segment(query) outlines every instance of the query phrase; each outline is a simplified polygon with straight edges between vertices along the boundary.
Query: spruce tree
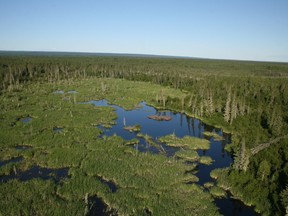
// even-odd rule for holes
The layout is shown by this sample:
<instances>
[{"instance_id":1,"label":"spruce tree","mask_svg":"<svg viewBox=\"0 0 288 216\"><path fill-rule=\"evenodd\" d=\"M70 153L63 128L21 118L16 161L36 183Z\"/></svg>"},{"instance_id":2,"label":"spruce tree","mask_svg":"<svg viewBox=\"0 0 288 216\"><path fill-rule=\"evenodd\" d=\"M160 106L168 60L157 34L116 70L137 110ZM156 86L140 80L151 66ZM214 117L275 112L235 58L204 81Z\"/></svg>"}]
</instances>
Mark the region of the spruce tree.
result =
<instances>
[{"instance_id":1,"label":"spruce tree","mask_svg":"<svg viewBox=\"0 0 288 216\"><path fill-rule=\"evenodd\" d=\"M231 113L230 109L231 101L231 89L229 89L227 95L226 103L225 105L224 116L224 120L227 122L229 122L231 118Z\"/></svg>"}]
</instances>

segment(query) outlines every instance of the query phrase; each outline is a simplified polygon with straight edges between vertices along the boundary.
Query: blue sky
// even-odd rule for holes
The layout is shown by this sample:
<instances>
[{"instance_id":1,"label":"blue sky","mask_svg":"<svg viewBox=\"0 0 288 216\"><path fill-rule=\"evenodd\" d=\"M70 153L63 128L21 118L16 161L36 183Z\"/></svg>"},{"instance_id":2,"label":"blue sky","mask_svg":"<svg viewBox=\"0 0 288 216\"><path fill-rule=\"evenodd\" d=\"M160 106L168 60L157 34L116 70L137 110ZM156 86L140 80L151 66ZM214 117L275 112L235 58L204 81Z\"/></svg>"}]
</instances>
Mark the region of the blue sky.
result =
<instances>
[{"instance_id":1,"label":"blue sky","mask_svg":"<svg viewBox=\"0 0 288 216\"><path fill-rule=\"evenodd\" d=\"M288 62L288 0L144 0L0 0L0 50L51 51L99 52L112 53L127 53L150 54L227 59L260 60L265 61L283 61Z\"/></svg>"}]
</instances>

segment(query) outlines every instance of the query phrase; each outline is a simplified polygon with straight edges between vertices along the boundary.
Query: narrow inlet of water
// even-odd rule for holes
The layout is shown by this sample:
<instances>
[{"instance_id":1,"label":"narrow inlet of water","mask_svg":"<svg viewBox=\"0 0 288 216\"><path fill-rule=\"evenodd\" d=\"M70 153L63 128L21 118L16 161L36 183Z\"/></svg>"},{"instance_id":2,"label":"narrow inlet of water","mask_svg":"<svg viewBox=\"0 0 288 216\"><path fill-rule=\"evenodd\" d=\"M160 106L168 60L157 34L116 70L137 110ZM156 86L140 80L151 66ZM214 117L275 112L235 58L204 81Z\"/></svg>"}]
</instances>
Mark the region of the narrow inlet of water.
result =
<instances>
[{"instance_id":1,"label":"narrow inlet of water","mask_svg":"<svg viewBox=\"0 0 288 216\"><path fill-rule=\"evenodd\" d=\"M38 166L34 166L29 169L24 171L17 171L15 168L14 172L13 172L8 175L6 175L0 176L0 182L4 183L10 181L8 180L17 179L21 181L27 181L35 178L39 178L43 180L47 180L52 179L56 183L60 182L63 179L68 177L68 173L69 169L67 168L54 169L46 168ZM21 158L16 161L15 160L11 160L8 162L18 162L23 158Z\"/></svg>"}]
</instances>

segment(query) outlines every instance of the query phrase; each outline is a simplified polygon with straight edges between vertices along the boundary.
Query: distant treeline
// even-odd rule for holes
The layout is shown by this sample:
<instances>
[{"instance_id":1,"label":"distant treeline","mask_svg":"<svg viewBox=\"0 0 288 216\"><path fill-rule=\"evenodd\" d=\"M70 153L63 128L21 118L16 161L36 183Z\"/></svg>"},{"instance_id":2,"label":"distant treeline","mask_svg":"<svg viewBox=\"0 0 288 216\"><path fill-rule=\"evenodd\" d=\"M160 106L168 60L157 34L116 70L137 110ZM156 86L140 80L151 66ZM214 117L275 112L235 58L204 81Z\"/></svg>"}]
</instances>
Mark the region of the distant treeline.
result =
<instances>
[{"instance_id":1,"label":"distant treeline","mask_svg":"<svg viewBox=\"0 0 288 216\"><path fill-rule=\"evenodd\" d=\"M92 77L111 78L121 78L130 80L145 81L180 89L185 90L190 93L189 97L182 98L180 102L173 105L180 109L187 110L197 117L211 116L215 113L222 113L225 121L231 124L237 117L252 113L256 110L261 118L261 125L265 128L269 128L277 135L281 134L281 129L283 125L282 120L288 117L282 114L287 112L288 98L288 89L287 85L288 73L288 64L281 63L251 62L195 59L147 58L112 56L35 56L2 56L0 58L1 89L9 91L31 81L52 82L63 80L72 80ZM167 105L172 102L169 98L165 98L165 95L159 95L157 100ZM279 120L277 116L282 116Z\"/></svg>"},{"instance_id":2,"label":"distant treeline","mask_svg":"<svg viewBox=\"0 0 288 216\"><path fill-rule=\"evenodd\" d=\"M135 80L151 81L160 84L169 84L176 88L181 87L190 79L196 76L234 76L241 77L245 76L278 77L288 77L288 64L282 63L249 62L239 61L210 60L194 59L153 58L145 57L147 58L110 56L103 57L99 56L92 57L86 56L26 56L10 56L0 55L1 78L2 84L1 88L5 90L8 86L34 79L43 78L49 81L55 81L61 79L71 79L90 76L122 78Z\"/></svg>"},{"instance_id":3,"label":"distant treeline","mask_svg":"<svg viewBox=\"0 0 288 216\"><path fill-rule=\"evenodd\" d=\"M200 118L213 116L215 114L219 114L223 116L223 120L231 125L234 120L238 117L257 113L256 121L259 122L262 128L267 129L268 134L277 136L281 134L287 122L288 92L288 64L281 63L252 62L196 59L184 59L137 57L107 56L40 56L2 56L0 58L0 64L1 90L9 90L16 89L23 84L34 81L45 82L53 82L63 80L72 80L93 77L108 78L116 78L139 81L146 81L175 88L179 88L188 92L189 96L181 98L178 102L164 96L166 95L159 95L156 99L158 103L178 109L187 111Z\"/></svg>"}]
</instances>

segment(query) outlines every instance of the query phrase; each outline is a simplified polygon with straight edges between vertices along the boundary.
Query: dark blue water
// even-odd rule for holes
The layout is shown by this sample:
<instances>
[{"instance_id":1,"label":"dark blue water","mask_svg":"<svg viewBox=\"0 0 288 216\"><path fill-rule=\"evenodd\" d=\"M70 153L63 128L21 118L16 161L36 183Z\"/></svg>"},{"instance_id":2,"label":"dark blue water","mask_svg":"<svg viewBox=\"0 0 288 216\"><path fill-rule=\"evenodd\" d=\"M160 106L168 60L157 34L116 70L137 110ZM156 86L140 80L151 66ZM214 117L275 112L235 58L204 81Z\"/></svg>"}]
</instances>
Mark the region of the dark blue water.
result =
<instances>
[{"instance_id":1,"label":"dark blue water","mask_svg":"<svg viewBox=\"0 0 288 216\"><path fill-rule=\"evenodd\" d=\"M37 166L33 166L29 169L24 171L18 170L14 167L14 172L12 172L8 175L4 175L0 176L0 183L4 183L10 181L8 180L17 179L21 181L27 181L35 178L39 178L43 180L47 180L50 179L54 180L55 183L58 183L61 179L66 178L68 177L68 173L69 169L67 168L53 169ZM18 157L3 161L0 161L0 167L10 163L18 163L23 160L23 157ZM18 150L26 150L22 148Z\"/></svg>"},{"instance_id":2,"label":"dark blue water","mask_svg":"<svg viewBox=\"0 0 288 216\"><path fill-rule=\"evenodd\" d=\"M198 171L195 175L199 178L198 184L202 185L207 182L215 182L210 176L210 173L213 169L218 168L229 167L233 160L231 155L223 149L231 142L231 138L229 134L222 133L222 130L205 124L199 120L188 116L185 114L168 111L158 111L154 108L142 102L133 110L125 110L118 106L108 104L106 100L100 100L98 101L89 101L88 103L98 106L109 106L114 108L117 116L116 124L109 129L106 129L100 126L100 127L103 132L102 136L108 136L117 135L122 137L123 139L128 140L135 138L139 139L139 144L135 144L133 147L142 152L148 151L152 153L160 153L162 148L164 149L168 157L173 156L179 149L177 148L169 147L164 144L157 142L157 138L174 133L178 137L191 136L200 138L204 138L203 132L205 131L214 132L221 136L223 136L225 139L221 141L216 141L212 138L210 138L211 145L209 150L199 150L197 151L200 156L209 156L215 161L210 165L197 164ZM224 199L217 199L215 202L220 211L223 215L239 215L244 216L257 215L253 210L253 208L245 206L242 202L232 199L229 196ZM140 133L144 134L148 134L159 147L151 146L142 138L137 138L137 132L130 132L122 128L125 126L133 126L136 125L141 125L141 129ZM172 117L171 121L156 121L147 117L151 115L163 115Z\"/></svg>"},{"instance_id":3,"label":"dark blue water","mask_svg":"<svg viewBox=\"0 0 288 216\"><path fill-rule=\"evenodd\" d=\"M23 157L17 157L7 160L1 161L0 159L0 167L5 165L9 163L16 163L21 161L22 159L23 161Z\"/></svg>"},{"instance_id":4,"label":"dark blue water","mask_svg":"<svg viewBox=\"0 0 288 216\"><path fill-rule=\"evenodd\" d=\"M96 196L90 196L92 197L88 197L88 208L89 212L88 212L87 216L107 216L107 215L111 216L118 215L116 211L114 209L110 210L107 210L107 204L100 198Z\"/></svg>"},{"instance_id":5,"label":"dark blue water","mask_svg":"<svg viewBox=\"0 0 288 216\"><path fill-rule=\"evenodd\" d=\"M55 183L58 183L61 179L66 178L68 177L68 173L69 169L68 168L52 169L46 168L44 167L34 166L29 169L25 171L14 172L8 175L0 176L0 182L5 183L3 182L7 182L10 180L14 179L18 179L21 181L27 181L35 178L39 178L43 180L47 180L51 179L54 180Z\"/></svg>"},{"instance_id":6,"label":"dark blue water","mask_svg":"<svg viewBox=\"0 0 288 216\"><path fill-rule=\"evenodd\" d=\"M32 119L31 117L26 117L22 119L21 118L21 122L25 123L29 123Z\"/></svg>"}]
</instances>

